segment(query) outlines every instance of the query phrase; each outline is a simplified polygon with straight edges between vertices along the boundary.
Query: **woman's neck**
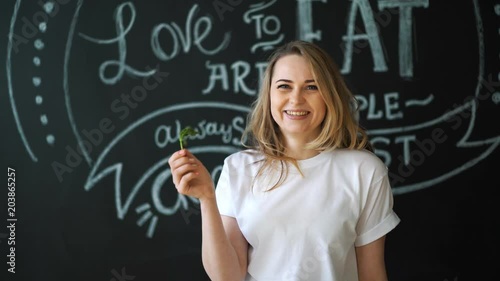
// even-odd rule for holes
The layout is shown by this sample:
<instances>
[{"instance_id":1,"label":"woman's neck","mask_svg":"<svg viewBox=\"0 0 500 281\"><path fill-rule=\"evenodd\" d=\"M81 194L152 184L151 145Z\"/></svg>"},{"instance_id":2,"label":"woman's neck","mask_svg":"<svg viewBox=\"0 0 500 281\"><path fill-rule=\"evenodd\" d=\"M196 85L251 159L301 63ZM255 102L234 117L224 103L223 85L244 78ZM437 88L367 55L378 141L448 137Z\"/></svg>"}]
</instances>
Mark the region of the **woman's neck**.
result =
<instances>
[{"instance_id":1,"label":"woman's neck","mask_svg":"<svg viewBox=\"0 0 500 281\"><path fill-rule=\"evenodd\" d=\"M314 157L320 153L319 151L311 149L307 149L305 148L306 144L306 142L302 141L295 141L287 140L285 143L285 154L288 156L293 158L297 160L302 160Z\"/></svg>"}]
</instances>

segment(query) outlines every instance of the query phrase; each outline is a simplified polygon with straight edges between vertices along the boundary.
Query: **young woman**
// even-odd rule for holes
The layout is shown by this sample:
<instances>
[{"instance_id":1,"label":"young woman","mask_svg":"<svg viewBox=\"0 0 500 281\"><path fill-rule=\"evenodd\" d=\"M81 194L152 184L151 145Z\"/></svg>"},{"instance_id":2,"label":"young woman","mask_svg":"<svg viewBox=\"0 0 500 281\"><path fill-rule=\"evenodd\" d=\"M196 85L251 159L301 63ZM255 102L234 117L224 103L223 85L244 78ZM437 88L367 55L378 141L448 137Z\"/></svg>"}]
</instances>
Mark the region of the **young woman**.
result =
<instances>
[{"instance_id":1,"label":"young woman","mask_svg":"<svg viewBox=\"0 0 500 281\"><path fill-rule=\"evenodd\" d=\"M311 280L316 281L387 280L384 258L385 235L401 221L393 210L393 198L386 165L373 153L366 134L356 121L356 103L331 57L315 44L301 41L293 41L277 49L270 57L258 98L253 105L244 136L246 149L226 157L216 189L207 169L188 149L175 152L169 160L174 184L180 193L199 198L202 217L202 259L205 270L212 280Z\"/></svg>"}]
</instances>

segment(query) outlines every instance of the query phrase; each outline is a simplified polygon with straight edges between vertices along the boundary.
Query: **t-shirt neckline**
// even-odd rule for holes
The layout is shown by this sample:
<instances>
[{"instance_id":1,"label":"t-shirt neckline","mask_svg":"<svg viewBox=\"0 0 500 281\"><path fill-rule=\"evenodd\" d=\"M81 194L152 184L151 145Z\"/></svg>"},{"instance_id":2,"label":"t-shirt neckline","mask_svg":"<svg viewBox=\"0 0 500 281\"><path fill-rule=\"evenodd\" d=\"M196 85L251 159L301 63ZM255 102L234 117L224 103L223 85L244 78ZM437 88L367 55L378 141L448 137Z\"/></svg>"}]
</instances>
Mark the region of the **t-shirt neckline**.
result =
<instances>
[{"instance_id":1,"label":"t-shirt neckline","mask_svg":"<svg viewBox=\"0 0 500 281\"><path fill-rule=\"evenodd\" d=\"M313 157L301 160L297 160L298 163L300 168L302 169L306 169L317 165L322 163L327 157L331 156L331 154L327 152L323 151L317 155L313 156Z\"/></svg>"}]
</instances>

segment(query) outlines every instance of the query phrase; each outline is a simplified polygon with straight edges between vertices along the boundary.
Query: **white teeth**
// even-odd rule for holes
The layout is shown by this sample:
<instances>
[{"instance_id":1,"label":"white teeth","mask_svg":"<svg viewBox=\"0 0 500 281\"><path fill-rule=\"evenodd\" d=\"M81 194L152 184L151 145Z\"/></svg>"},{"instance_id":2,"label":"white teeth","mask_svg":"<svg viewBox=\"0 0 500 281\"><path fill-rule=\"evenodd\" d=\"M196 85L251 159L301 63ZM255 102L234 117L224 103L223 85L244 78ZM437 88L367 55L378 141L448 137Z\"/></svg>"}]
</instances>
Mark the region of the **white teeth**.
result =
<instances>
[{"instance_id":1,"label":"white teeth","mask_svg":"<svg viewBox=\"0 0 500 281\"><path fill-rule=\"evenodd\" d=\"M303 116L308 114L308 112L306 111L286 111L285 110L286 114L296 116Z\"/></svg>"}]
</instances>

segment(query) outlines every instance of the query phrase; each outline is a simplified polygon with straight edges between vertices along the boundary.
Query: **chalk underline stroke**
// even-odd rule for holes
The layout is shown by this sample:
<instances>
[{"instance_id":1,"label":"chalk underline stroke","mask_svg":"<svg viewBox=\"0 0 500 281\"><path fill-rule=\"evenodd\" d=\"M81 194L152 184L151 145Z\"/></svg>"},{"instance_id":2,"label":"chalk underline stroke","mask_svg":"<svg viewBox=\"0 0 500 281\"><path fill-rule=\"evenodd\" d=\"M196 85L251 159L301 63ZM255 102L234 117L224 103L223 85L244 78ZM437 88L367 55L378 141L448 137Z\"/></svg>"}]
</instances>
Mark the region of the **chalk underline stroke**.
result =
<instances>
[{"instance_id":1,"label":"chalk underline stroke","mask_svg":"<svg viewBox=\"0 0 500 281\"><path fill-rule=\"evenodd\" d=\"M12 46L13 42L14 28L16 22L19 9L21 4L21 0L17 0L14 6L14 9L10 24L8 39L7 52L6 65L7 83L8 87L9 99L17 129L18 131L24 146L30 157L34 162L39 162L37 157L32 150L30 145L26 137L18 114L13 92L12 80L11 63Z\"/></svg>"},{"instance_id":2,"label":"chalk underline stroke","mask_svg":"<svg viewBox=\"0 0 500 281\"><path fill-rule=\"evenodd\" d=\"M476 20L476 25L478 40L479 60L477 81L476 88L474 96L477 98L482 88L482 84L481 82L485 74L484 72L485 64L485 59L484 55L485 51L483 29L483 25L479 8L478 0L473 0L474 6L474 13ZM462 138L458 141L457 146L462 147L468 146L472 146L472 144L467 145L467 141L471 134L476 120L477 102L472 102L471 119L468 128L466 132Z\"/></svg>"},{"instance_id":3,"label":"chalk underline stroke","mask_svg":"<svg viewBox=\"0 0 500 281\"><path fill-rule=\"evenodd\" d=\"M68 37L65 49L64 60L63 83L64 96L65 100L65 104L70 125L73 132L77 140L77 143L87 163L91 168L92 164L92 160L89 154L83 144L83 139L79 133L76 125L74 116L71 107L71 103L69 93L69 86L68 82L69 70L68 72L69 66L70 53L74 36L74 32L81 8L83 4L83 0L79 0L76 5L76 7L71 23L68 34Z\"/></svg>"},{"instance_id":4,"label":"chalk underline stroke","mask_svg":"<svg viewBox=\"0 0 500 281\"><path fill-rule=\"evenodd\" d=\"M433 93L432 95L431 93L428 97L422 100L415 99L409 100L405 102L405 107L418 106L425 106L429 104L433 101L434 97Z\"/></svg>"}]
</instances>

